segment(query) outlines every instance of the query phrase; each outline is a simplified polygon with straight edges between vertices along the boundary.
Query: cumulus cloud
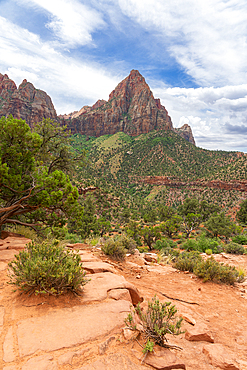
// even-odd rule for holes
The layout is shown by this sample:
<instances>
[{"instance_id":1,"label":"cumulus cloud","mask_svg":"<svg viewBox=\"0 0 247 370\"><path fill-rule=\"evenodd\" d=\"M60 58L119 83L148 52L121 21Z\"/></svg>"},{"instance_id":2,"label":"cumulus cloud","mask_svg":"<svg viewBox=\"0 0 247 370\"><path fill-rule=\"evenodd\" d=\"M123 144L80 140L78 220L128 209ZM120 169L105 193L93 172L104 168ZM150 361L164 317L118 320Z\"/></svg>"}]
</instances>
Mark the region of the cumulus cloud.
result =
<instances>
[{"instance_id":1,"label":"cumulus cloud","mask_svg":"<svg viewBox=\"0 0 247 370\"><path fill-rule=\"evenodd\" d=\"M212 84L216 86L222 86L225 84L239 84L245 79L246 73L246 67L247 49L246 44L247 20L247 3L242 1L234 0L175 0L156 0L154 5L153 0L118 0L121 10L148 31L155 29L161 39L162 37L166 49L196 82L205 86Z\"/></svg>"},{"instance_id":2,"label":"cumulus cloud","mask_svg":"<svg viewBox=\"0 0 247 370\"><path fill-rule=\"evenodd\" d=\"M102 14L95 10L83 4L77 0L15 0L20 4L28 6L37 7L41 8L49 14L49 20L46 25L50 29L51 29L59 40L69 47L75 47L79 45L84 45L93 43L92 34L94 31L100 29L106 25L102 18Z\"/></svg>"},{"instance_id":3,"label":"cumulus cloud","mask_svg":"<svg viewBox=\"0 0 247 370\"><path fill-rule=\"evenodd\" d=\"M240 147L242 151L247 151L247 121L246 117L247 99L247 85L229 86L218 88L192 88L188 89L176 87L172 88L165 86L161 87L157 87L158 83L153 82L154 86L153 90L155 97L160 97L163 105L167 108L175 127L180 127L186 123L191 126L197 145L210 149L235 150ZM233 124L228 122L235 122Z\"/></svg>"},{"instance_id":4,"label":"cumulus cloud","mask_svg":"<svg viewBox=\"0 0 247 370\"><path fill-rule=\"evenodd\" d=\"M59 113L68 113L72 110L79 109L86 103L93 103L98 99L102 98L107 99L109 94L119 81L119 77L113 75L100 66L95 63L87 63L64 55L54 49L48 42L44 42L36 35L27 30L15 25L4 18L0 16L0 69L1 73L6 73L19 84L24 78L28 78L30 82L34 83L36 87L45 90L52 98ZM68 97L73 98L75 103L67 104Z\"/></svg>"}]
</instances>

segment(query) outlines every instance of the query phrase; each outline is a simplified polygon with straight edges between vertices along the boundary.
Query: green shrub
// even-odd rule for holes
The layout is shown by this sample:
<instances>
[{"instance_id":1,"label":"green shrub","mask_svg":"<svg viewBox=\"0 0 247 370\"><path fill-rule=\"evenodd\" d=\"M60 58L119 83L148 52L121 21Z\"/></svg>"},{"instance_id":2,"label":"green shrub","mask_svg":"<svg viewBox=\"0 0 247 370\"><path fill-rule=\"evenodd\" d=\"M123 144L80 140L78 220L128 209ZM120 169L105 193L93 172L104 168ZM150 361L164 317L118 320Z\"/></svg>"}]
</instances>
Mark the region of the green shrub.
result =
<instances>
[{"instance_id":1,"label":"green shrub","mask_svg":"<svg viewBox=\"0 0 247 370\"><path fill-rule=\"evenodd\" d=\"M197 251L193 251L189 252L184 252L180 253L174 265L175 268L182 271L188 271L193 272L193 270L195 266L198 262L202 261L202 257L201 257L199 252Z\"/></svg>"},{"instance_id":2,"label":"green shrub","mask_svg":"<svg viewBox=\"0 0 247 370\"><path fill-rule=\"evenodd\" d=\"M168 248L172 248L176 247L176 243L173 240L169 239L160 239L162 240L157 240L155 244L153 246L154 249L158 250L162 250Z\"/></svg>"},{"instance_id":3,"label":"green shrub","mask_svg":"<svg viewBox=\"0 0 247 370\"><path fill-rule=\"evenodd\" d=\"M125 257L127 252L132 253L134 253L135 247L136 249L136 244L134 240L124 234L120 235L117 235L116 234L114 238L109 238L101 248L104 253L114 259L119 260L123 260Z\"/></svg>"},{"instance_id":4,"label":"green shrub","mask_svg":"<svg viewBox=\"0 0 247 370\"><path fill-rule=\"evenodd\" d=\"M76 293L79 293L82 285L86 284L85 274L82 268L81 260L79 255L58 245L58 241L47 242L46 241L41 243L31 243L27 246L26 250L22 251L17 255L15 260L9 263L9 272L10 280L9 284L15 285L19 289L25 292L38 294L42 293L46 293L54 295L59 295L69 291Z\"/></svg>"},{"instance_id":5,"label":"green shrub","mask_svg":"<svg viewBox=\"0 0 247 370\"><path fill-rule=\"evenodd\" d=\"M146 246L137 246L137 250L138 249L140 253L145 253L149 252L149 248Z\"/></svg>"},{"instance_id":6,"label":"green shrub","mask_svg":"<svg viewBox=\"0 0 247 370\"><path fill-rule=\"evenodd\" d=\"M161 303L157 297L153 297L151 302L148 300L148 307L146 311L142 311L142 310L139 304L135 307L132 310L125 321L126 325L132 330L136 330L135 316L138 316L146 342L146 347L148 344L148 348L144 348L144 353L153 349L149 342L151 340L157 344L163 347L170 348L180 348L175 346L169 345L166 336L167 334L178 335L182 333L181 326L183 319L176 316L177 311L176 307L169 302Z\"/></svg>"},{"instance_id":7,"label":"green shrub","mask_svg":"<svg viewBox=\"0 0 247 370\"><path fill-rule=\"evenodd\" d=\"M212 253L212 249L208 249L204 252L208 255L212 255L213 251Z\"/></svg>"},{"instance_id":8,"label":"green shrub","mask_svg":"<svg viewBox=\"0 0 247 370\"><path fill-rule=\"evenodd\" d=\"M36 240L38 237L38 236L35 230L31 228L21 225L15 225L11 226L8 226L6 230L14 233L19 234L27 238L32 240Z\"/></svg>"},{"instance_id":9,"label":"green shrub","mask_svg":"<svg viewBox=\"0 0 247 370\"><path fill-rule=\"evenodd\" d=\"M187 251L198 251L199 249L199 247L197 241L194 239L187 239L186 242L183 243L181 247L181 249L183 249Z\"/></svg>"},{"instance_id":10,"label":"green shrub","mask_svg":"<svg viewBox=\"0 0 247 370\"><path fill-rule=\"evenodd\" d=\"M212 257L211 257L205 261L203 260L195 265L193 271L195 275L203 279L204 282L208 281L212 281L225 283L228 284L233 285L234 283L239 281L239 274L236 268L232 266L228 265L224 265L223 263L219 263Z\"/></svg>"},{"instance_id":11,"label":"green shrub","mask_svg":"<svg viewBox=\"0 0 247 370\"><path fill-rule=\"evenodd\" d=\"M232 240L235 244L236 243L243 245L247 245L247 235L245 234L239 234L241 235L237 235L232 238Z\"/></svg>"},{"instance_id":12,"label":"green shrub","mask_svg":"<svg viewBox=\"0 0 247 370\"><path fill-rule=\"evenodd\" d=\"M228 243L230 244L225 245L225 249L224 247L226 253L242 255L243 254L247 254L247 250L241 245L233 242Z\"/></svg>"}]
</instances>

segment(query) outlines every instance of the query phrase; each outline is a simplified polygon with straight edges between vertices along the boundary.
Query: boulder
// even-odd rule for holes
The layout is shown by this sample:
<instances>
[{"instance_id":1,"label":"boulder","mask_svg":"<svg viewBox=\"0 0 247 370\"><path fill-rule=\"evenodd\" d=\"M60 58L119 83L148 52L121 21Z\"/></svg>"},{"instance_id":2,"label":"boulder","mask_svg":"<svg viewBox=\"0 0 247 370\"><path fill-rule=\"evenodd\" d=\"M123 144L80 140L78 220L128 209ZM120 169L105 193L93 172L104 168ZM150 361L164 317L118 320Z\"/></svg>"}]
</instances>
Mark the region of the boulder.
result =
<instances>
[{"instance_id":1,"label":"boulder","mask_svg":"<svg viewBox=\"0 0 247 370\"><path fill-rule=\"evenodd\" d=\"M100 262L94 261L92 262L84 262L83 264L83 268L84 270L94 274L94 273L109 272L115 273L116 271L110 264L99 261Z\"/></svg>"},{"instance_id":2,"label":"boulder","mask_svg":"<svg viewBox=\"0 0 247 370\"><path fill-rule=\"evenodd\" d=\"M206 324L202 323L199 322L199 323L192 327L187 330L185 334L185 338L189 341L204 341L214 343L214 340L212 334L208 328Z\"/></svg>"},{"instance_id":3,"label":"boulder","mask_svg":"<svg viewBox=\"0 0 247 370\"><path fill-rule=\"evenodd\" d=\"M93 301L101 301L107 298L108 294L111 290L120 289L126 289L129 291L133 305L135 305L143 301L143 299L140 294L137 288L132 284L126 281L124 277L108 272L103 273L98 273L90 275L90 281L85 285L83 294L82 299L84 302Z\"/></svg>"},{"instance_id":4,"label":"boulder","mask_svg":"<svg viewBox=\"0 0 247 370\"><path fill-rule=\"evenodd\" d=\"M203 348L203 353L207 355L211 364L216 367L226 370L239 370L239 368L226 347L221 344L217 343L218 344L206 345Z\"/></svg>"}]
</instances>

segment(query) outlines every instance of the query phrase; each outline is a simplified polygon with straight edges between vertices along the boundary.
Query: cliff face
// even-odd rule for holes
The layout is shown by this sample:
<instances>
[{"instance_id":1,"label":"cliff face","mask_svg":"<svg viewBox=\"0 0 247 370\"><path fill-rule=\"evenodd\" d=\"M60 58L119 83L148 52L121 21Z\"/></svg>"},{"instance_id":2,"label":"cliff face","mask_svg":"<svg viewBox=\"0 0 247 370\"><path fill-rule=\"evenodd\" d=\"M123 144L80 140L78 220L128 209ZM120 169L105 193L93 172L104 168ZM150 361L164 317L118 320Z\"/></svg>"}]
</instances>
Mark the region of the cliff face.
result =
<instances>
[{"instance_id":1,"label":"cliff face","mask_svg":"<svg viewBox=\"0 0 247 370\"><path fill-rule=\"evenodd\" d=\"M155 99L150 89L142 75L137 70L132 70L129 76L124 79L111 93L108 101L100 100L91 108L87 106L82 108L79 112L75 112L69 115L60 117L66 119L70 120L65 122L73 133L79 133L97 137L106 134L113 134L122 131L129 135L134 136L147 133L155 129L173 130L172 122L164 106L162 106L159 99Z\"/></svg>"},{"instance_id":2,"label":"cliff face","mask_svg":"<svg viewBox=\"0 0 247 370\"><path fill-rule=\"evenodd\" d=\"M14 82L6 75L0 74L0 116L7 116L12 114L14 118L23 119L31 126L33 122L38 122L45 118L57 119L57 115L50 97L43 91L37 89L30 83L25 80L24 79L18 89Z\"/></svg>"}]
</instances>

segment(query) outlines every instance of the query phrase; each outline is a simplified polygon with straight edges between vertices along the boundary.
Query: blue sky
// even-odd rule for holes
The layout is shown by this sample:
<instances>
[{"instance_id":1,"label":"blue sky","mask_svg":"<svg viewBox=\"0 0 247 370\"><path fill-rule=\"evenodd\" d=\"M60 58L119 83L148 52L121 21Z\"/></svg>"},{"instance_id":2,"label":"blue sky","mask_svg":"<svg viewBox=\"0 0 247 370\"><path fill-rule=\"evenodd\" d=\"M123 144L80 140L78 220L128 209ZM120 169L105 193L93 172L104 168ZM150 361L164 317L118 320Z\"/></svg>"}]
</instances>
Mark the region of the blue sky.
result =
<instances>
[{"instance_id":1,"label":"blue sky","mask_svg":"<svg viewBox=\"0 0 247 370\"><path fill-rule=\"evenodd\" d=\"M0 73L5 73L19 85L24 78L33 83L35 87L46 91L51 97L58 114L68 113L80 109L85 105L92 105L99 99L107 99L110 93L122 79L126 77L132 69L138 69L145 78L156 98L160 98L172 119L174 127L181 127L185 122L191 126L198 146L209 149L247 151L247 62L247 0L76 0L0 0Z\"/></svg>"}]
</instances>

